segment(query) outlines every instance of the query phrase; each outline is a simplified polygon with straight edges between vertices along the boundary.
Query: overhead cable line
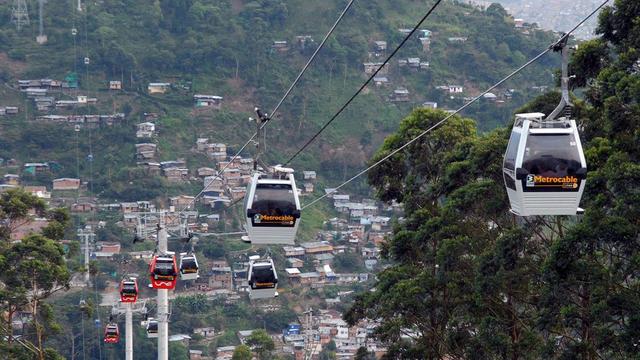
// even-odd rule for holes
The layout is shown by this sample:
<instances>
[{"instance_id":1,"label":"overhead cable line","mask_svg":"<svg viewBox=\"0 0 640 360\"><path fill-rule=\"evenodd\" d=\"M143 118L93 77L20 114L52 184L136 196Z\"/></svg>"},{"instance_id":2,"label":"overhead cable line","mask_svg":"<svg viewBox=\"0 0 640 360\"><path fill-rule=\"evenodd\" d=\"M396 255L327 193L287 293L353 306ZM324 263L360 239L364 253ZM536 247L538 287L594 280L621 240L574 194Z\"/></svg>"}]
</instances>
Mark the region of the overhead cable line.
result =
<instances>
[{"instance_id":1,"label":"overhead cable line","mask_svg":"<svg viewBox=\"0 0 640 360\"><path fill-rule=\"evenodd\" d=\"M350 0L332 26L326 34L321 42L297 76L270 114L268 114L270 120L274 116L289 95L307 70L317 55L343 18L346 13L351 7L355 0ZM219 170L213 179L220 177L228 167L257 136L259 132L255 132L247 141L236 153L221 170ZM186 205L183 208L180 212L181 214L188 208L195 203L198 198L203 194L210 184L206 184L202 190ZM261 130L268 122L264 122L260 128Z\"/></svg>"},{"instance_id":2,"label":"overhead cable line","mask_svg":"<svg viewBox=\"0 0 640 360\"><path fill-rule=\"evenodd\" d=\"M441 2L443 0L437 0L422 18L418 22L402 41L377 69L370 76L362 85L323 126L292 156L282 165L286 166L293 160L313 142L355 99L366 87L374 78L388 63L391 59L413 35L423 23L431 14Z\"/></svg>"},{"instance_id":3,"label":"overhead cable line","mask_svg":"<svg viewBox=\"0 0 640 360\"><path fill-rule=\"evenodd\" d=\"M449 119L463 110L481 98L481 97L497 87L536 61L566 39L573 32L602 8L610 0L606 0L594 10L586 17L560 38L540 53L499 81L474 98L427 129L406 143L391 152L376 162L333 189L333 191L326 193L307 204L302 207L303 210L309 207L348 184L354 180L387 160L430 132L439 127Z\"/></svg>"}]
</instances>

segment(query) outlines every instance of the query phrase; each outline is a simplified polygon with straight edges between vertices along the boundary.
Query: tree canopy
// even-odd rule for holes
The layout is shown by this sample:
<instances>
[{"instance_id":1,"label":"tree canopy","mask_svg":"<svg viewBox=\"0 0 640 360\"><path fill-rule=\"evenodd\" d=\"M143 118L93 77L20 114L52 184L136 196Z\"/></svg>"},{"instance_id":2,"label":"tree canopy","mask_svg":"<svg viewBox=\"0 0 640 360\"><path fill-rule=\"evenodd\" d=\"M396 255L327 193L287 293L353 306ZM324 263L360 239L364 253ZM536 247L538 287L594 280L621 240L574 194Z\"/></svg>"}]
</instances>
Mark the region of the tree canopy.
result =
<instances>
[{"instance_id":1,"label":"tree canopy","mask_svg":"<svg viewBox=\"0 0 640 360\"><path fill-rule=\"evenodd\" d=\"M509 133L505 128L478 135L473 121L454 116L444 125L416 142L370 173L369 180L383 201L403 201L406 218L395 226L393 235L385 245L383 254L395 264L380 273L374 291L360 294L344 318L352 325L365 318L380 321L375 336L389 344L388 358L419 359L454 358L477 359L570 359L622 359L637 358L636 344L640 334L640 285L637 277L640 270L640 167L638 163L640 152L639 62L635 44L640 26L640 8L631 0L617 0L614 6L602 11L599 28L603 38L588 43L574 54L571 63L572 71L579 73L572 84L577 87L585 86L586 101L578 103L582 139L589 169L586 188L581 205L585 210L584 215L576 217L540 217L518 218L510 214L502 177L502 159ZM378 160L446 115L442 112L418 109L404 119L398 131L386 139L373 161ZM555 106L557 94L534 100L527 110L540 111Z\"/></svg>"}]
</instances>

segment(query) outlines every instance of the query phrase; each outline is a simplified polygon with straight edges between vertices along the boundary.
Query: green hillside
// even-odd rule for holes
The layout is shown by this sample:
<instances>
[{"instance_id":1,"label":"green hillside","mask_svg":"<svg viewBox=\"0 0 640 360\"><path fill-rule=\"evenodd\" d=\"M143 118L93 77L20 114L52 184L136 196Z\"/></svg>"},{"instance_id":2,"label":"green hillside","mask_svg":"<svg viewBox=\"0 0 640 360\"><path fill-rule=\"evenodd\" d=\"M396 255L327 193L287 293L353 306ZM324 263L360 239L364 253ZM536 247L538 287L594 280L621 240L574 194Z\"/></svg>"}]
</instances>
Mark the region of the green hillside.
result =
<instances>
[{"instance_id":1,"label":"green hillside","mask_svg":"<svg viewBox=\"0 0 640 360\"><path fill-rule=\"evenodd\" d=\"M2 78L10 88L21 78L62 78L72 71L79 73L80 93L99 99L95 105L76 110L80 113L124 112L128 119L120 126L79 132L80 176L84 179L94 178L93 190L103 197L121 200L148 199L198 188L194 185L176 188L160 180L143 176L134 163L135 124L141 121L143 112L160 112L158 146L160 160L186 159L190 168L210 164L209 160L190 151L199 136L227 143L233 152L249 137L253 129L247 118L255 105L268 109L274 106L316 45L302 49L295 43L295 35L311 35L317 44L343 7L344 2L328 1L313 5L305 1L118 1L86 2L86 11L78 13L70 2L50 1L45 6L44 28L49 40L44 46L35 43L37 11L30 9L32 24L18 32L10 23L10 4L0 4L0 19L6 24L0 31ZM514 29L512 19L497 5L484 10L447 1L420 27L432 31L431 49L424 52L418 39L410 41L391 62L388 87L372 88L358 98L306 153L294 165L299 169L317 169L324 178L335 181L360 168L385 135L394 130L402 116L424 101L437 101L440 108L455 108L463 103L463 96L473 95L543 49L553 36L539 30L524 34ZM380 61L370 55L373 40L387 40L389 51L403 39L398 29L412 27L427 5L414 1L356 3L268 128L268 159L280 163L308 138L364 81L362 62ZM19 94L6 87L2 89L3 105L29 106L19 116L0 119L3 135L0 140L0 157L29 161L58 161L63 167L56 176L76 176L75 136L71 126L34 123L35 108ZM489 129L508 120L512 111L530 97L531 85L550 85L554 60L551 56L521 75L509 88L515 88L512 99L503 104L480 103L467 113L479 119L482 129ZM192 96L195 92L224 96L223 110L194 116ZM429 69L414 72L398 67L397 60L414 56L430 63ZM146 95L148 81L176 84L168 95ZM388 94L401 85L411 92L409 103L389 103ZM449 84L464 85L465 93L453 99L434 87ZM272 49L273 40L288 40L291 49L284 55ZM123 92L107 92L108 80L123 80ZM89 174L87 155L91 146L94 156L94 175ZM467 37L467 41L457 44L447 41L451 37Z\"/></svg>"}]
</instances>

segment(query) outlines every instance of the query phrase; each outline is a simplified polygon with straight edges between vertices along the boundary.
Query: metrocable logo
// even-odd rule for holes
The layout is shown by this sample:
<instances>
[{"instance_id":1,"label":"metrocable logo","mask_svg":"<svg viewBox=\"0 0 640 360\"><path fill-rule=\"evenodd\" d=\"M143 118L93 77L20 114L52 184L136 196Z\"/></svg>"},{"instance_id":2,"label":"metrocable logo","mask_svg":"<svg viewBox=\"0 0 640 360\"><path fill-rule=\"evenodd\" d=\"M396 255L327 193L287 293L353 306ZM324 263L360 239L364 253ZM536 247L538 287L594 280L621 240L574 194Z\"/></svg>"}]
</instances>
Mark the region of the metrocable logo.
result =
<instances>
[{"instance_id":1,"label":"metrocable logo","mask_svg":"<svg viewBox=\"0 0 640 360\"><path fill-rule=\"evenodd\" d=\"M543 176L537 175L527 175L526 180L526 187L536 187L540 186L551 187L574 188L578 188L578 178L574 176L554 177Z\"/></svg>"},{"instance_id":2,"label":"metrocable logo","mask_svg":"<svg viewBox=\"0 0 640 360\"><path fill-rule=\"evenodd\" d=\"M294 221L294 217L290 215L268 215L256 214L254 217L254 222L257 223L271 223L275 222L282 223L291 223Z\"/></svg>"}]
</instances>

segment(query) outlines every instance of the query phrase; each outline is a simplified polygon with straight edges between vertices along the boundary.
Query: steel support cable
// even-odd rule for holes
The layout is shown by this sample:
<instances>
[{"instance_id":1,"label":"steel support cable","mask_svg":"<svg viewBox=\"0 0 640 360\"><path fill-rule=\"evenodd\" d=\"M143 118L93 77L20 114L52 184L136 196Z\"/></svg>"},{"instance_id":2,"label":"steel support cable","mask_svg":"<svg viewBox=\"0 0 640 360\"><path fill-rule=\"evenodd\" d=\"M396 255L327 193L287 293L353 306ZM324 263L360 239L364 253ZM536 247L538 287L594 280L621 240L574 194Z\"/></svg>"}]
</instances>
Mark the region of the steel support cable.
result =
<instances>
[{"instance_id":1,"label":"steel support cable","mask_svg":"<svg viewBox=\"0 0 640 360\"><path fill-rule=\"evenodd\" d=\"M324 46L327 40L332 34L347 12L351 7L355 0L350 0L323 39L312 55L287 90L283 96L268 116L273 117L290 94L309 67L319 52ZM240 154L257 136L259 132L255 132L249 139L236 153L229 161L214 177L215 179L221 176L228 167ZM210 184L207 184L188 204L184 206L180 212L181 214L188 208L195 203L198 198L203 194ZM268 122L264 122L260 128L261 129L265 127Z\"/></svg>"},{"instance_id":2,"label":"steel support cable","mask_svg":"<svg viewBox=\"0 0 640 360\"><path fill-rule=\"evenodd\" d=\"M388 63L391 59L413 35L423 23L432 13L441 2L443 0L437 0L423 17L416 24L413 28L410 33L408 33L402 41L384 61L380 67L378 67L362 85L322 127L293 155L282 165L287 165L292 161L314 141L355 99L366 87L374 78Z\"/></svg>"},{"instance_id":3,"label":"steel support cable","mask_svg":"<svg viewBox=\"0 0 640 360\"><path fill-rule=\"evenodd\" d=\"M465 109L470 105L478 100L484 95L499 86L536 61L564 40L581 25L590 18L610 1L606 0L595 9L586 17L560 38L540 53L499 81L474 98L427 129L406 143L391 152L376 162L333 189L334 190L317 198L302 207L303 210L309 207L348 184L360 176L366 173L376 167L421 138L425 135L437 128L453 116Z\"/></svg>"}]
</instances>

